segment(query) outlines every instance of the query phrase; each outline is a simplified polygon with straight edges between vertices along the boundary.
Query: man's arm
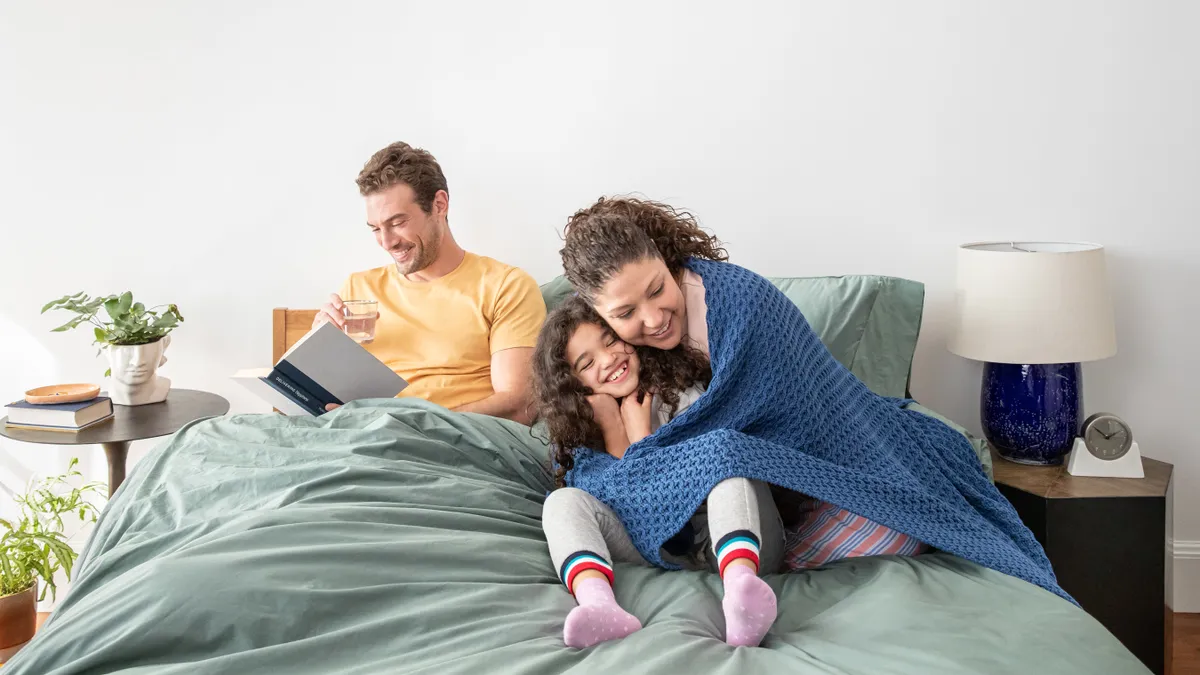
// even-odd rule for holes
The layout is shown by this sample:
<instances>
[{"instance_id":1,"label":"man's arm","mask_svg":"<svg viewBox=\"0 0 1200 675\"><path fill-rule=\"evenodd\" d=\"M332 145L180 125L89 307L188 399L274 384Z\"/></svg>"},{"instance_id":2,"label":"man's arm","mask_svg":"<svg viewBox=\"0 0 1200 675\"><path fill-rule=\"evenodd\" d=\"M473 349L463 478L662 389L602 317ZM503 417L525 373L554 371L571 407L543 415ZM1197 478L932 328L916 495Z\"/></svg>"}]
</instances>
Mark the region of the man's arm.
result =
<instances>
[{"instance_id":1,"label":"man's arm","mask_svg":"<svg viewBox=\"0 0 1200 675\"><path fill-rule=\"evenodd\" d=\"M546 316L546 309L538 286L530 275L514 267L501 283L491 310L491 331L489 339L492 354L490 365L494 395L455 409L461 412L477 412L510 419L525 424L530 424L534 416L531 387L533 346Z\"/></svg>"},{"instance_id":2,"label":"man's arm","mask_svg":"<svg viewBox=\"0 0 1200 675\"><path fill-rule=\"evenodd\" d=\"M483 399L455 408L456 412L471 412L506 418L524 424L530 424L533 418L531 388L532 367L531 362L533 349L529 347L518 347L503 350L492 354L490 366L493 394Z\"/></svg>"}]
</instances>

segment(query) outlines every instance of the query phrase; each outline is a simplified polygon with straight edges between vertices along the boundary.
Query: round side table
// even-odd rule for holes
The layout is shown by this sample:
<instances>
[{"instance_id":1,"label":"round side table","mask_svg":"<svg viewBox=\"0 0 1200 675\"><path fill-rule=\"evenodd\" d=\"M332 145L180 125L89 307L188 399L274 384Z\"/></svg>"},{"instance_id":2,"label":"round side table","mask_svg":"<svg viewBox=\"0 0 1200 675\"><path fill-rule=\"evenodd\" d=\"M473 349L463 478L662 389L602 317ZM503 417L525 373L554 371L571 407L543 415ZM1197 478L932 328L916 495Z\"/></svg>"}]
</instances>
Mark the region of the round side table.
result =
<instances>
[{"instance_id":1,"label":"round side table","mask_svg":"<svg viewBox=\"0 0 1200 675\"><path fill-rule=\"evenodd\" d=\"M101 445L106 453L109 472L109 495L114 494L125 478L128 448L132 441L165 436L173 433L188 423L201 418L222 415L229 411L229 402L221 396L203 391L172 388L163 402L136 406L113 405L113 418L77 432L40 431L0 425L0 436L24 442L59 445Z\"/></svg>"}]
</instances>

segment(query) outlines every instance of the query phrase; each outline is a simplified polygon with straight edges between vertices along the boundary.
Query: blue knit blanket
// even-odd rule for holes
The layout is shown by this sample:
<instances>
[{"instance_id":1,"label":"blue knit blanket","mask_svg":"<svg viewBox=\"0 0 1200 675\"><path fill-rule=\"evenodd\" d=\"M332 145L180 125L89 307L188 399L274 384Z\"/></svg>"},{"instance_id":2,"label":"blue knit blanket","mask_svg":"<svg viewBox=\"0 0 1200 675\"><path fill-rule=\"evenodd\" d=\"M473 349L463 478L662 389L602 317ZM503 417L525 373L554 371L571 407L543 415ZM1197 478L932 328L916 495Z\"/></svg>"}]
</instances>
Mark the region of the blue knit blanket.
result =
<instances>
[{"instance_id":1,"label":"blue knit blanket","mask_svg":"<svg viewBox=\"0 0 1200 675\"><path fill-rule=\"evenodd\" d=\"M628 449L622 460L587 448L578 448L566 483L589 492L616 511L642 555L657 566L674 568L660 556L661 545L682 529L716 484L730 477L744 477L778 485L836 505L960 557L1025 580L1074 602L1059 586L1041 546L986 475L967 438L940 421L904 407L907 401L875 395L829 353L798 308L766 279L734 264L694 260L688 266L704 280L713 379L705 394L680 415Z\"/></svg>"}]
</instances>

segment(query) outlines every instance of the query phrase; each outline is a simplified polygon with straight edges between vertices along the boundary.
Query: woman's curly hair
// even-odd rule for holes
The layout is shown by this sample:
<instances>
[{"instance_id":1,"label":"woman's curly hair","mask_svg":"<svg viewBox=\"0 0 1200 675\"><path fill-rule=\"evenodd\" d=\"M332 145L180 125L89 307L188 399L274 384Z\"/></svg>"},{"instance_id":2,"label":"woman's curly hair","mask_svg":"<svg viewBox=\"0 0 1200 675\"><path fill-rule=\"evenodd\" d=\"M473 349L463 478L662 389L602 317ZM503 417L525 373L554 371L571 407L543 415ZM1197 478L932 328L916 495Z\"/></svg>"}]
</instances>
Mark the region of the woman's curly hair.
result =
<instances>
[{"instance_id":1,"label":"woman's curly hair","mask_svg":"<svg viewBox=\"0 0 1200 675\"><path fill-rule=\"evenodd\" d=\"M551 446L554 474L557 487L564 487L566 473L573 468L575 448L586 447L600 450L604 448L603 435L587 397L594 392L584 385L575 373L566 356L567 343L581 324L591 323L609 331L603 320L581 296L572 296L548 314L537 340L533 358L533 379L534 399L539 418L544 421ZM711 368L707 358L697 350L681 346L669 351L637 347L639 359L639 393L656 392L673 414L678 405L680 392L697 385L707 386L711 379Z\"/></svg>"},{"instance_id":2,"label":"woman's curly hair","mask_svg":"<svg viewBox=\"0 0 1200 675\"><path fill-rule=\"evenodd\" d=\"M673 275L678 275L689 257L718 261L728 260L727 253L718 239L702 230L692 214L658 202L626 197L600 199L590 207L580 210L570 217L564 231L565 244L560 253L567 279L580 294L590 301L594 300L596 293L626 264L649 258L661 258Z\"/></svg>"}]
</instances>

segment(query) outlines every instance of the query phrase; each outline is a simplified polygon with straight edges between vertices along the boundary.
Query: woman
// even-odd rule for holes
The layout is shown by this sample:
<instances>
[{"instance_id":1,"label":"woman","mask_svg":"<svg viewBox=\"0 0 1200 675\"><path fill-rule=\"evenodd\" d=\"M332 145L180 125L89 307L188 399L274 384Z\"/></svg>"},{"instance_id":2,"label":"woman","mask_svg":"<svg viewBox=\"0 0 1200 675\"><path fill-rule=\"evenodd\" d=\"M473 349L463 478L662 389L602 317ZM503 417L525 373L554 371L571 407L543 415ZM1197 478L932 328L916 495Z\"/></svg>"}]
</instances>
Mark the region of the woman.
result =
<instances>
[{"instance_id":1,"label":"woman","mask_svg":"<svg viewBox=\"0 0 1200 675\"><path fill-rule=\"evenodd\" d=\"M728 255L716 238L703 231L689 213L677 211L668 205L636 199L602 199L591 207L578 212L568 221L562 258L567 278L621 339L630 344L664 350L680 349L698 352L709 359L707 312L703 279L686 265L690 258L726 262ZM807 522L811 525L792 534L787 562L794 568L816 567L835 558L896 554L915 554L924 548L919 541L837 507L776 488L771 491L784 513L784 525L797 529Z\"/></svg>"},{"instance_id":2,"label":"woman","mask_svg":"<svg viewBox=\"0 0 1200 675\"><path fill-rule=\"evenodd\" d=\"M659 565L658 548L692 516L684 512L719 481L735 475L815 497L800 535L804 540L788 558L792 567L815 566L834 558L911 551L923 542L1034 583L1063 596L1040 546L991 484L965 438L937 420L905 408L904 402L876 395L833 359L794 304L762 277L730 263L718 240L702 231L690 215L651 201L604 198L569 219L562 256L566 278L621 339L632 345L664 350L696 350L711 359L713 380L705 394L663 428L633 445L620 460L581 450L566 482L591 493L619 515L644 558ZM674 495L678 507L667 514L647 507L647 493Z\"/></svg>"}]
</instances>

